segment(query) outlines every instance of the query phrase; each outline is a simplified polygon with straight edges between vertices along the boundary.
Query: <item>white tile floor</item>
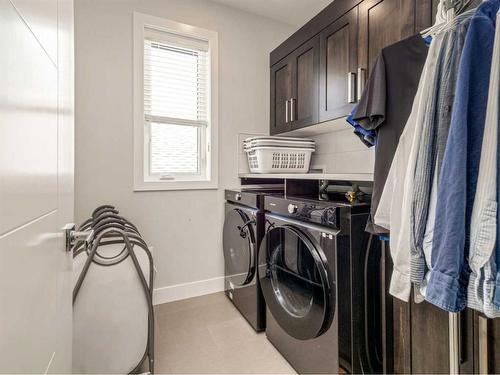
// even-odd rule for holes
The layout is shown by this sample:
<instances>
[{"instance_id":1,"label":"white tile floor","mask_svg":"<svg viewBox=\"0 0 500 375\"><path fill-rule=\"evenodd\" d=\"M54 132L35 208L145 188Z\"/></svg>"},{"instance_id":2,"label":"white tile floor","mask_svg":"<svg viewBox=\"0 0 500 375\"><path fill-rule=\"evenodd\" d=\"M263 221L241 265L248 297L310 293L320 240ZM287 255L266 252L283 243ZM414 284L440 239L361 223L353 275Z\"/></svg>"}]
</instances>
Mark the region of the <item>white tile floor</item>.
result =
<instances>
[{"instance_id":1,"label":"white tile floor","mask_svg":"<svg viewBox=\"0 0 500 375\"><path fill-rule=\"evenodd\" d=\"M155 341L155 373L160 374L164 373L187 374L295 374L294 370L266 338L265 333L256 333L222 292L209 295L161 305L155 307L156 332Z\"/></svg>"}]
</instances>

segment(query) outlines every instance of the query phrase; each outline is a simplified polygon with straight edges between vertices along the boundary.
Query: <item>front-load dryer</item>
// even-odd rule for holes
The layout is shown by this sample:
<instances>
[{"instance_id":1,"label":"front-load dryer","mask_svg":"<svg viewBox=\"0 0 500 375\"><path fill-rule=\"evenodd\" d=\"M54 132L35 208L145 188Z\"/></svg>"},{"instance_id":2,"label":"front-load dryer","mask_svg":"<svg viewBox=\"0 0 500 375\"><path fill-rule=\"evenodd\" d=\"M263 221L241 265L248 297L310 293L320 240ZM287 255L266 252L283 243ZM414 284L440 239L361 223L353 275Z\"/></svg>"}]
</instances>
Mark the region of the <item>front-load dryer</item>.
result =
<instances>
[{"instance_id":1,"label":"front-load dryer","mask_svg":"<svg viewBox=\"0 0 500 375\"><path fill-rule=\"evenodd\" d=\"M363 231L369 214L369 205L364 203L350 204L345 200L336 202L272 196L265 196L266 232L259 249L258 274L267 309L266 336L298 373L381 373L380 292L379 250L376 244L369 246L369 235Z\"/></svg>"},{"instance_id":2,"label":"front-load dryer","mask_svg":"<svg viewBox=\"0 0 500 375\"><path fill-rule=\"evenodd\" d=\"M265 329L265 306L257 274L257 263L258 251L265 227L265 219L262 207L264 194L271 194L277 190L262 190L248 189L244 190L225 190L225 218L223 230L223 247L225 270L225 293L239 311L256 331L261 331Z\"/></svg>"}]
</instances>

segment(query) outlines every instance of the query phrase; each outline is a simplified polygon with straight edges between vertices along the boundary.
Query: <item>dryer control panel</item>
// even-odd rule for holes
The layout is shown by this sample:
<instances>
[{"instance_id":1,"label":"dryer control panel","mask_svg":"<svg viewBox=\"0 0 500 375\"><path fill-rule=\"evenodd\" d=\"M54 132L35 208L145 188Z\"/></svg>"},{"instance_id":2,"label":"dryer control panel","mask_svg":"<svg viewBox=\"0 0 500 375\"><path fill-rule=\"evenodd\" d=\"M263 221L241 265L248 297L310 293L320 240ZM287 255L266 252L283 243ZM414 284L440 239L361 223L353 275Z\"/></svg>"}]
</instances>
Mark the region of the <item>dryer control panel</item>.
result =
<instances>
[{"instance_id":1,"label":"dryer control panel","mask_svg":"<svg viewBox=\"0 0 500 375\"><path fill-rule=\"evenodd\" d=\"M264 205L265 210L282 216L289 217L299 220L309 222L336 229L339 229L339 214L341 208L334 205L319 201L296 200L286 199L280 197L266 196Z\"/></svg>"}]
</instances>

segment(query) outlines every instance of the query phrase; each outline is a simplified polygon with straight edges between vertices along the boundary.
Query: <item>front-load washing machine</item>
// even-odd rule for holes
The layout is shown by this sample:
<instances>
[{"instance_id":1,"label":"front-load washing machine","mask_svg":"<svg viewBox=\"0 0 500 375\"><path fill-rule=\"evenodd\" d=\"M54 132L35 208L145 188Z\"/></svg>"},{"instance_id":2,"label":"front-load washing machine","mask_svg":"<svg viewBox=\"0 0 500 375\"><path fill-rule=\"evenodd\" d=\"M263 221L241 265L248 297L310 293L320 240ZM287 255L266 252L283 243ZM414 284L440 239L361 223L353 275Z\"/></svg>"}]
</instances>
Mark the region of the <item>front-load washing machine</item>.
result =
<instances>
[{"instance_id":1,"label":"front-load washing machine","mask_svg":"<svg viewBox=\"0 0 500 375\"><path fill-rule=\"evenodd\" d=\"M265 219L262 207L264 194L272 194L280 189L243 189L241 190L225 190L225 218L223 230L223 247L225 270L225 293L241 313L256 331L261 331L265 329L265 306L257 274L257 261L258 251L265 227Z\"/></svg>"},{"instance_id":2,"label":"front-load washing machine","mask_svg":"<svg viewBox=\"0 0 500 375\"><path fill-rule=\"evenodd\" d=\"M331 196L332 202L297 198L270 196L265 196L266 222L266 233L259 248L258 274L267 309L266 336L298 373L376 373L382 371L381 345L380 263L380 250L375 242L370 246L370 237L363 231L369 214L369 205L365 203L349 204L343 195Z\"/></svg>"}]
</instances>

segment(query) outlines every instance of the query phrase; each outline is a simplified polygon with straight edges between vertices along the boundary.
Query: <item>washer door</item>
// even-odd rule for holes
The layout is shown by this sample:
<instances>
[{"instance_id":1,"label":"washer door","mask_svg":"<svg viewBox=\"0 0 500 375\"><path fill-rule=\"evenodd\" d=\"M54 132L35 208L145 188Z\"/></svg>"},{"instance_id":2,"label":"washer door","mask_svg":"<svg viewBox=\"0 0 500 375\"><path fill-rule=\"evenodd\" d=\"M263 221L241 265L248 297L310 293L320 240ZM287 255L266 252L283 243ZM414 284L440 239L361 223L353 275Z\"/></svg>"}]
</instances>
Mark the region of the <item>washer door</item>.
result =
<instances>
[{"instance_id":1,"label":"washer door","mask_svg":"<svg viewBox=\"0 0 500 375\"><path fill-rule=\"evenodd\" d=\"M334 291L330 286L328 271L325 266L321 249L317 249L304 233L292 226L285 225L278 227L271 227L264 238L259 251L259 277L265 300L270 311L277 322L285 332L296 339L305 340L316 338L328 329L333 319L334 311Z\"/></svg>"},{"instance_id":2,"label":"washer door","mask_svg":"<svg viewBox=\"0 0 500 375\"><path fill-rule=\"evenodd\" d=\"M254 228L255 224L255 220L249 217L246 213L239 209L233 209L226 214L223 232L223 246L225 262L225 274L234 287L242 286L251 282L255 274L256 266L255 252L256 248L256 237Z\"/></svg>"}]
</instances>

